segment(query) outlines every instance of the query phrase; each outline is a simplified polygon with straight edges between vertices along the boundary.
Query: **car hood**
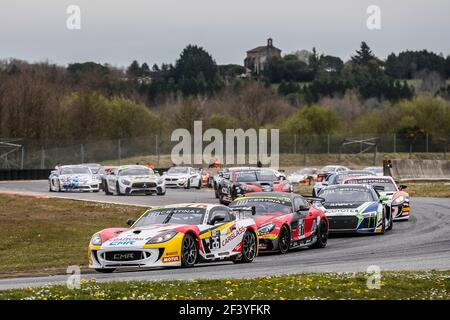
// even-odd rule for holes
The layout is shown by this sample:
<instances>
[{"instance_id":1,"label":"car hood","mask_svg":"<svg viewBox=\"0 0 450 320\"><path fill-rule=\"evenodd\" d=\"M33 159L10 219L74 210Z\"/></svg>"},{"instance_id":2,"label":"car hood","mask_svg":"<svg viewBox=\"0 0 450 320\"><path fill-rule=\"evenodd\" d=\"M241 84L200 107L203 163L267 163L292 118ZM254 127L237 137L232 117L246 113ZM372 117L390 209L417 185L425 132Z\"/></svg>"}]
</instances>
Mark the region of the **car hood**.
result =
<instances>
[{"instance_id":1,"label":"car hood","mask_svg":"<svg viewBox=\"0 0 450 320\"><path fill-rule=\"evenodd\" d=\"M188 177L191 175L187 174L165 174L164 177L177 178Z\"/></svg>"},{"instance_id":2,"label":"car hood","mask_svg":"<svg viewBox=\"0 0 450 320\"><path fill-rule=\"evenodd\" d=\"M93 175L91 174L69 174L67 175L60 175L59 178L61 179L82 180L92 179L93 177Z\"/></svg>"},{"instance_id":3,"label":"car hood","mask_svg":"<svg viewBox=\"0 0 450 320\"><path fill-rule=\"evenodd\" d=\"M115 248L119 247L142 246L146 244L149 240L151 238L161 233L172 230L175 230L182 226L177 224L157 224L143 228L136 228L128 229L120 233L116 236L111 238L103 243L102 248Z\"/></svg>"},{"instance_id":4,"label":"car hood","mask_svg":"<svg viewBox=\"0 0 450 320\"><path fill-rule=\"evenodd\" d=\"M270 213L272 214L257 215L253 217L256 223L258 228L269 223L275 223L278 221L282 220L291 214L279 213Z\"/></svg>"},{"instance_id":5,"label":"car hood","mask_svg":"<svg viewBox=\"0 0 450 320\"><path fill-rule=\"evenodd\" d=\"M121 179L124 179L132 181L153 181L159 179L154 175L149 175L145 176L146 175L142 176L120 176Z\"/></svg>"}]
</instances>

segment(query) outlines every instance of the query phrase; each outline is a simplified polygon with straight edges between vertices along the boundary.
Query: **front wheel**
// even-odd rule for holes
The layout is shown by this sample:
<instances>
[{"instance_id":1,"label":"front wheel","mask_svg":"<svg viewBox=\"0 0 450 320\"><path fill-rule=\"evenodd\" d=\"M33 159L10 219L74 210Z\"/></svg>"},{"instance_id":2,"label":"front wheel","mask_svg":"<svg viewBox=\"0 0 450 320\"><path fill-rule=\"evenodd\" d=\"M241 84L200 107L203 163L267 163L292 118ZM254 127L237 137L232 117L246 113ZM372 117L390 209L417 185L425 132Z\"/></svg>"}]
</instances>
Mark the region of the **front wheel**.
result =
<instances>
[{"instance_id":1,"label":"front wheel","mask_svg":"<svg viewBox=\"0 0 450 320\"><path fill-rule=\"evenodd\" d=\"M326 222L322 220L319 224L316 234L317 238L316 242L312 245L311 244L310 248L322 248L326 247L328 238L328 227Z\"/></svg>"},{"instance_id":2,"label":"front wheel","mask_svg":"<svg viewBox=\"0 0 450 320\"><path fill-rule=\"evenodd\" d=\"M247 230L244 235L242 242L242 249L241 258L240 260L236 260L233 262L238 263L251 263L254 259L256 257L257 251L257 244L256 237L254 233L248 230Z\"/></svg>"},{"instance_id":3,"label":"front wheel","mask_svg":"<svg viewBox=\"0 0 450 320\"><path fill-rule=\"evenodd\" d=\"M290 234L289 229L285 226L283 226L280 231L279 236L278 245L278 249L279 253L284 254L289 250L290 244Z\"/></svg>"},{"instance_id":4,"label":"front wheel","mask_svg":"<svg viewBox=\"0 0 450 320\"><path fill-rule=\"evenodd\" d=\"M116 191L117 195L121 196L125 194L122 193L121 194L119 182L116 182Z\"/></svg>"},{"instance_id":5,"label":"front wheel","mask_svg":"<svg viewBox=\"0 0 450 320\"><path fill-rule=\"evenodd\" d=\"M185 189L190 189L190 178L185 185L184 188Z\"/></svg>"},{"instance_id":6,"label":"front wheel","mask_svg":"<svg viewBox=\"0 0 450 320\"><path fill-rule=\"evenodd\" d=\"M184 237L182 244L181 253L181 263L182 267L190 267L194 266L194 265L197 260L198 255L198 251L196 239L192 236L188 234Z\"/></svg>"}]
</instances>

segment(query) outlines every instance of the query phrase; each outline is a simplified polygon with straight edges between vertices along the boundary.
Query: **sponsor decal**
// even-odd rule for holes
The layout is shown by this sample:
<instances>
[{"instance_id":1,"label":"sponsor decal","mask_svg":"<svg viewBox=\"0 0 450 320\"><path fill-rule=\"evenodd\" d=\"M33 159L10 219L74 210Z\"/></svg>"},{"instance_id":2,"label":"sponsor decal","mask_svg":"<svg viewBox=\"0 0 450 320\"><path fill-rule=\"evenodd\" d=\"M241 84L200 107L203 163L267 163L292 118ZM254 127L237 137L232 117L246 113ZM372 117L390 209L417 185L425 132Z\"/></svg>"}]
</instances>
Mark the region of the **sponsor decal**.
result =
<instances>
[{"instance_id":1,"label":"sponsor decal","mask_svg":"<svg viewBox=\"0 0 450 320\"><path fill-rule=\"evenodd\" d=\"M129 246L134 245L136 241L143 240L145 240L141 238L137 238L135 239L118 239L114 240L109 243L110 246Z\"/></svg>"},{"instance_id":2,"label":"sponsor decal","mask_svg":"<svg viewBox=\"0 0 450 320\"><path fill-rule=\"evenodd\" d=\"M226 245L237 237L245 232L247 230L243 227L241 227L235 230L235 231L231 233L223 239L222 244L222 246L226 246Z\"/></svg>"},{"instance_id":3,"label":"sponsor decal","mask_svg":"<svg viewBox=\"0 0 450 320\"><path fill-rule=\"evenodd\" d=\"M167 263L178 262L179 260L179 256L166 256L168 257L164 257L162 261L163 263Z\"/></svg>"}]
</instances>

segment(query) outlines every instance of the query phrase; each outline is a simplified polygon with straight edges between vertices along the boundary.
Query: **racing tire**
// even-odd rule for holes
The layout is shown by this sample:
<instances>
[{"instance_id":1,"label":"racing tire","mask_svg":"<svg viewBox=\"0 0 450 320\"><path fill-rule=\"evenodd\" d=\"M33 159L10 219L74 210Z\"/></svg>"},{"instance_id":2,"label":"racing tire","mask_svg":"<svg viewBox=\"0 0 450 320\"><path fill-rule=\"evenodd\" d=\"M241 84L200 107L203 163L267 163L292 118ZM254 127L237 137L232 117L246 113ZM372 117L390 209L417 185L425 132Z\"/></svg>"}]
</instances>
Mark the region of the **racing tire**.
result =
<instances>
[{"instance_id":1,"label":"racing tire","mask_svg":"<svg viewBox=\"0 0 450 320\"><path fill-rule=\"evenodd\" d=\"M185 268L194 266L198 258L198 246L197 241L192 235L188 234L186 234L183 239L181 247L181 266Z\"/></svg>"},{"instance_id":2,"label":"racing tire","mask_svg":"<svg viewBox=\"0 0 450 320\"><path fill-rule=\"evenodd\" d=\"M326 247L328 238L328 227L327 223L322 220L321 221L317 229L316 233L317 239L315 243L309 246L309 248L315 249L324 248Z\"/></svg>"},{"instance_id":3,"label":"racing tire","mask_svg":"<svg viewBox=\"0 0 450 320\"><path fill-rule=\"evenodd\" d=\"M242 242L242 249L241 256L239 260L233 260L234 263L251 263L254 259L256 257L257 251L257 243L255 234L251 231L247 230L244 234Z\"/></svg>"},{"instance_id":4,"label":"racing tire","mask_svg":"<svg viewBox=\"0 0 450 320\"><path fill-rule=\"evenodd\" d=\"M386 230L386 220L384 212L383 211L382 224L381 230L380 234L383 235L385 234Z\"/></svg>"},{"instance_id":5,"label":"racing tire","mask_svg":"<svg viewBox=\"0 0 450 320\"><path fill-rule=\"evenodd\" d=\"M393 219L392 210L391 212L388 223L388 228L387 226L386 230L389 231L393 229L393 225L394 223Z\"/></svg>"},{"instance_id":6,"label":"racing tire","mask_svg":"<svg viewBox=\"0 0 450 320\"><path fill-rule=\"evenodd\" d=\"M164 196L166 193L166 191L162 192L157 192L157 195L160 196Z\"/></svg>"},{"instance_id":7,"label":"racing tire","mask_svg":"<svg viewBox=\"0 0 450 320\"><path fill-rule=\"evenodd\" d=\"M59 181L58 182L58 187L57 192L62 192L61 185Z\"/></svg>"},{"instance_id":8,"label":"racing tire","mask_svg":"<svg viewBox=\"0 0 450 320\"><path fill-rule=\"evenodd\" d=\"M184 187L184 189L190 189L191 185L190 187L190 178L187 183Z\"/></svg>"},{"instance_id":9,"label":"racing tire","mask_svg":"<svg viewBox=\"0 0 450 320\"><path fill-rule=\"evenodd\" d=\"M195 188L200 190L202 187L202 181L200 178L199 181L198 186L195 186L197 187Z\"/></svg>"},{"instance_id":10,"label":"racing tire","mask_svg":"<svg viewBox=\"0 0 450 320\"><path fill-rule=\"evenodd\" d=\"M282 254L286 254L288 251L290 247L290 243L291 237L288 227L284 226L283 226L280 231L279 235L278 246L278 252Z\"/></svg>"},{"instance_id":11,"label":"racing tire","mask_svg":"<svg viewBox=\"0 0 450 320\"><path fill-rule=\"evenodd\" d=\"M103 185L105 195L113 195L113 193L109 191L109 188L107 183L105 180L104 185L104 187Z\"/></svg>"},{"instance_id":12,"label":"racing tire","mask_svg":"<svg viewBox=\"0 0 450 320\"><path fill-rule=\"evenodd\" d=\"M117 269L112 268L109 268L105 269L95 269L97 272L102 273L111 273L115 271Z\"/></svg>"},{"instance_id":13,"label":"racing tire","mask_svg":"<svg viewBox=\"0 0 450 320\"><path fill-rule=\"evenodd\" d=\"M116 182L116 192L118 196L122 196L125 194L121 193L119 183L120 182Z\"/></svg>"},{"instance_id":14,"label":"racing tire","mask_svg":"<svg viewBox=\"0 0 450 320\"><path fill-rule=\"evenodd\" d=\"M218 187L215 183L214 185L215 197L217 199L219 199L220 195L219 194L219 185Z\"/></svg>"},{"instance_id":15,"label":"racing tire","mask_svg":"<svg viewBox=\"0 0 450 320\"><path fill-rule=\"evenodd\" d=\"M221 195L219 197L219 203L223 205L228 205L228 203L224 201L224 197L225 196Z\"/></svg>"},{"instance_id":16,"label":"racing tire","mask_svg":"<svg viewBox=\"0 0 450 320\"><path fill-rule=\"evenodd\" d=\"M49 192L54 192L54 191L51 186L51 182L49 182Z\"/></svg>"}]
</instances>

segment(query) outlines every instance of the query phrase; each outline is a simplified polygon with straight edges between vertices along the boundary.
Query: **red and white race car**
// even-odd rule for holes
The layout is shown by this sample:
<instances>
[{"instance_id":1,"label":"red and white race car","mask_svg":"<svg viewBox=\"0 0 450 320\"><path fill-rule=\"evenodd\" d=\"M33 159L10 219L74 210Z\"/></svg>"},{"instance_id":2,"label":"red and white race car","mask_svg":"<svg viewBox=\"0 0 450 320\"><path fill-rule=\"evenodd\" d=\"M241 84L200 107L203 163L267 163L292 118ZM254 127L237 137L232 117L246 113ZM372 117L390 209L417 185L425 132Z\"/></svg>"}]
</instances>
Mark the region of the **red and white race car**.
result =
<instances>
[{"instance_id":1,"label":"red and white race car","mask_svg":"<svg viewBox=\"0 0 450 320\"><path fill-rule=\"evenodd\" d=\"M324 212L312 205L311 201L320 201L320 198L310 198L308 199L293 193L288 194L276 192L271 192L267 193L254 193L241 197L235 199L230 205L231 208L250 207L254 208L255 216L254 216L258 229L260 250L273 251L285 253L290 249L294 248L307 246L311 248L324 248L327 244L329 225L328 221Z\"/></svg>"},{"instance_id":2,"label":"red and white race car","mask_svg":"<svg viewBox=\"0 0 450 320\"><path fill-rule=\"evenodd\" d=\"M292 185L285 179L281 179L275 174L273 169L258 168L256 169L250 169L246 170L238 169L229 169L229 179L223 179L220 186L219 195L220 203L225 204L229 204L235 199L246 194L257 192L284 192L289 193L293 191Z\"/></svg>"},{"instance_id":3,"label":"red and white race car","mask_svg":"<svg viewBox=\"0 0 450 320\"><path fill-rule=\"evenodd\" d=\"M101 272L108 273L117 269L142 268L168 266L177 266L190 267L199 262L209 262L231 260L236 263L250 263L257 256L258 250L257 226L251 217L246 217L241 210L234 210L222 205L190 203L156 207L148 210L136 221L128 220L129 228L108 228L94 234L91 239L88 251L89 267Z\"/></svg>"}]
</instances>

